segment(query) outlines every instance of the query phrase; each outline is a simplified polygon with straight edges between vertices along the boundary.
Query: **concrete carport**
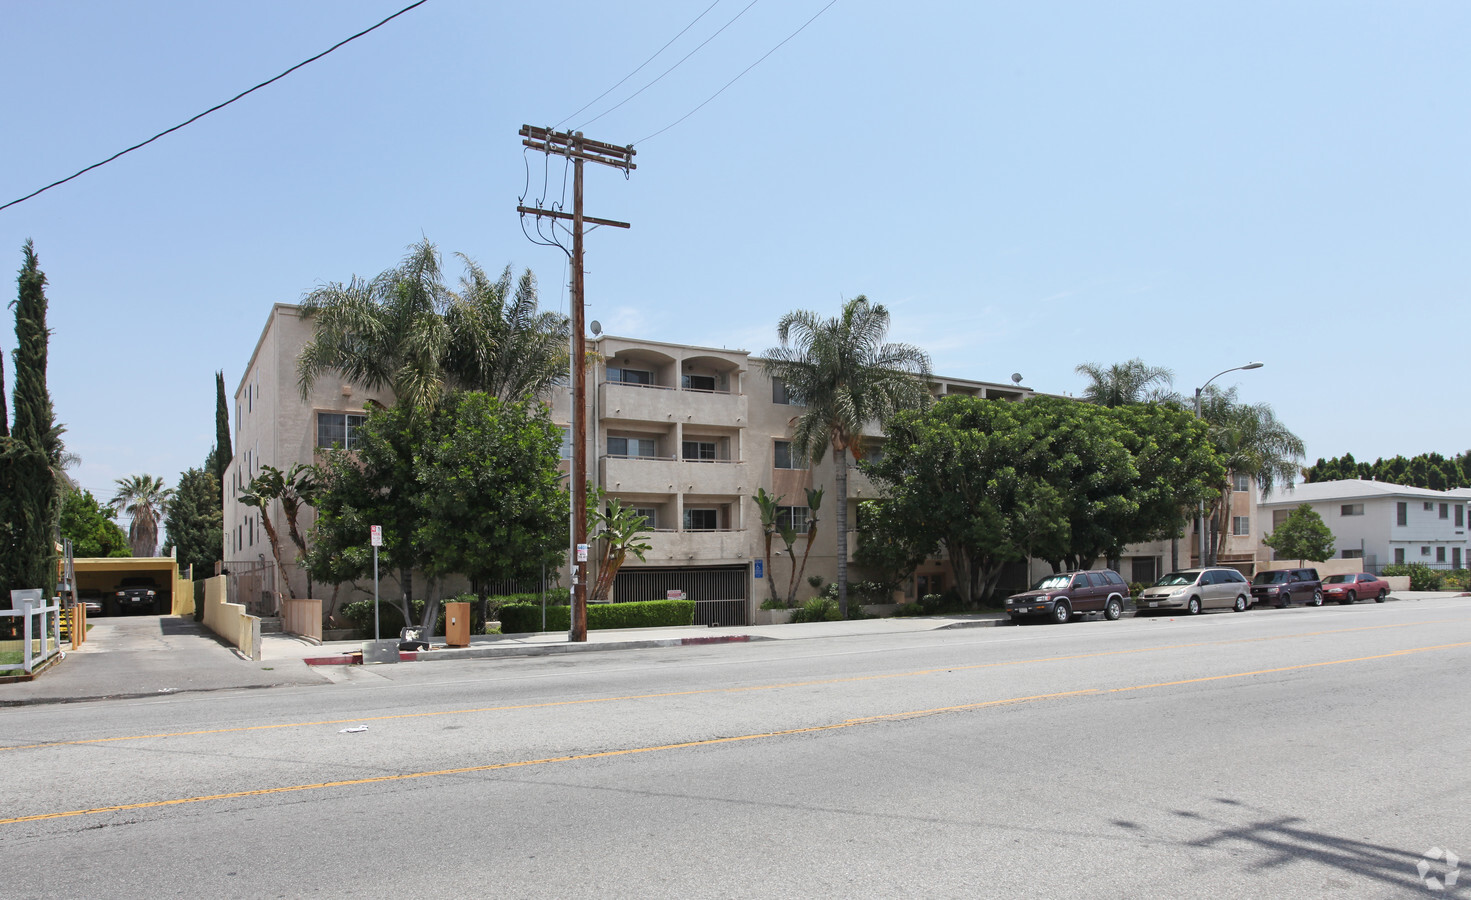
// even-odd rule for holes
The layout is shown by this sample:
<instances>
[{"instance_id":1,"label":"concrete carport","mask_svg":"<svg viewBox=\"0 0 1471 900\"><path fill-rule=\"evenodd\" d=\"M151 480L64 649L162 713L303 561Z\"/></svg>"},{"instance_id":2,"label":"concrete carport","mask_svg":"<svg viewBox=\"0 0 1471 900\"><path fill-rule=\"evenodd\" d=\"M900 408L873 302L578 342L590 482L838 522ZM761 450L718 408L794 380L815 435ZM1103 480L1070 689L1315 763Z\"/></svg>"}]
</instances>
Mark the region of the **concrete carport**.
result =
<instances>
[{"instance_id":1,"label":"concrete carport","mask_svg":"<svg viewBox=\"0 0 1471 900\"><path fill-rule=\"evenodd\" d=\"M114 611L110 602L123 579L131 577L152 577L157 592L153 613L183 615L192 612L193 602L192 591L178 591L178 571L176 559L170 557L147 558L77 558L73 562L79 597L99 599L103 604L104 615ZM186 604L188 609L180 609L180 603Z\"/></svg>"}]
</instances>

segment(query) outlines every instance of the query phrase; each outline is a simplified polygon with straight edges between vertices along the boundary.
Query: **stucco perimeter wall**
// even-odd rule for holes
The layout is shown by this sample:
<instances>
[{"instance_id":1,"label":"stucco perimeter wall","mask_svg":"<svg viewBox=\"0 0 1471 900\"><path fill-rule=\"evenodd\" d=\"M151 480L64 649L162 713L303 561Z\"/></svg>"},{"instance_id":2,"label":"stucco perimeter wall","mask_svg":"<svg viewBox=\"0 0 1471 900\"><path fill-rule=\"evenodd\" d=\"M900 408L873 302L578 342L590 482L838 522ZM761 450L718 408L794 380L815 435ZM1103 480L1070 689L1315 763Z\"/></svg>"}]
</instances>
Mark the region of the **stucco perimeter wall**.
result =
<instances>
[{"instance_id":1,"label":"stucco perimeter wall","mask_svg":"<svg viewBox=\"0 0 1471 900\"><path fill-rule=\"evenodd\" d=\"M205 581L204 613L203 620L206 626L216 634L239 649L247 657L258 662L261 658L260 643L260 618L247 615L243 605L226 601L226 576L215 576Z\"/></svg>"},{"instance_id":2,"label":"stucco perimeter wall","mask_svg":"<svg viewBox=\"0 0 1471 900\"><path fill-rule=\"evenodd\" d=\"M194 610L194 581L185 579L175 579L172 594L172 600L171 615L185 617L192 617Z\"/></svg>"},{"instance_id":3,"label":"stucco perimeter wall","mask_svg":"<svg viewBox=\"0 0 1471 900\"><path fill-rule=\"evenodd\" d=\"M315 599L288 599L283 602L283 630L287 633L303 637L320 644L322 640L322 601Z\"/></svg>"}]
</instances>

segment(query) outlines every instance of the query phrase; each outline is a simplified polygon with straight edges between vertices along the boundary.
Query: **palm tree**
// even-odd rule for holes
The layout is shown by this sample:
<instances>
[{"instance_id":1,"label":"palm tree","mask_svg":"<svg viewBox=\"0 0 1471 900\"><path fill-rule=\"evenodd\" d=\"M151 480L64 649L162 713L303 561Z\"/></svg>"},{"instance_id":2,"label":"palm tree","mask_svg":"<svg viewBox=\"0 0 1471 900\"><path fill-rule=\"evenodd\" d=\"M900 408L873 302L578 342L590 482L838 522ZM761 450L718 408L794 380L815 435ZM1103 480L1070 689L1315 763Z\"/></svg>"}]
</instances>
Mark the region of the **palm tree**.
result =
<instances>
[{"instance_id":1,"label":"palm tree","mask_svg":"<svg viewBox=\"0 0 1471 900\"><path fill-rule=\"evenodd\" d=\"M1225 526L1231 518L1231 479L1239 472L1255 479L1263 495L1270 493L1277 484L1290 484L1300 471L1305 452L1304 443L1278 419L1269 404L1244 404L1237 402L1237 388L1222 389L1210 387L1201 394L1201 416L1209 426L1210 436L1226 467L1228 481L1218 486L1223 501L1216 504L1213 514L1218 524L1217 552L1223 547L1226 535Z\"/></svg>"},{"instance_id":2,"label":"palm tree","mask_svg":"<svg viewBox=\"0 0 1471 900\"><path fill-rule=\"evenodd\" d=\"M145 474L115 480L117 492L108 504L115 514L120 512L132 516L128 531L133 557L155 557L157 552L159 523L166 514L174 493L172 489L166 487L162 479Z\"/></svg>"},{"instance_id":3,"label":"palm tree","mask_svg":"<svg viewBox=\"0 0 1471 900\"><path fill-rule=\"evenodd\" d=\"M260 521L266 533L287 597L294 599L294 594L283 565L280 537L270 515L270 506L273 500L281 503L289 534L298 551L298 559L307 553L306 544L299 531L297 520L302 504L311 504L318 488L317 473L313 467L297 463L285 472L267 464L261 466L262 472L252 479L238 499L241 504L261 509ZM312 592L308 582L308 596Z\"/></svg>"},{"instance_id":4,"label":"palm tree","mask_svg":"<svg viewBox=\"0 0 1471 900\"><path fill-rule=\"evenodd\" d=\"M1089 377L1090 383L1083 391L1083 399L1101 406L1112 407L1159 401L1169 397L1167 389L1172 383L1174 373L1169 368L1147 366L1139 357L1120 364L1114 364L1106 368L1093 363L1084 363L1075 367L1075 373Z\"/></svg>"},{"instance_id":5,"label":"palm tree","mask_svg":"<svg viewBox=\"0 0 1471 900\"><path fill-rule=\"evenodd\" d=\"M402 263L368 282L355 276L347 284L333 283L311 292L302 302L302 318L314 324L314 336L304 347L297 360L298 382L305 399L317 377L331 369L371 389L391 388L399 401L413 408L430 407L440 398L444 387L444 361L451 335L444 314L450 299L441 281L440 255L427 239L411 246Z\"/></svg>"},{"instance_id":6,"label":"palm tree","mask_svg":"<svg viewBox=\"0 0 1471 900\"><path fill-rule=\"evenodd\" d=\"M510 267L494 282L470 258L460 255L467 268L458 293L443 286L440 254L427 239L412 246L401 264L368 281L354 277L348 284L330 284L310 293L302 302L302 317L314 324L315 334L302 350L297 365L299 386L304 398L317 378L331 369L371 389L391 388L400 403L423 410L435 406L447 390L479 390L505 400L518 400L542 394L567 371L567 317L539 311L535 278L528 269L514 285Z\"/></svg>"},{"instance_id":7,"label":"palm tree","mask_svg":"<svg viewBox=\"0 0 1471 900\"><path fill-rule=\"evenodd\" d=\"M923 407L930 399L926 380L932 371L927 353L912 345L883 342L889 326L888 310L860 295L845 303L838 317L823 319L809 311L795 311L782 316L777 331L781 346L768 350L761 366L771 378L783 382L791 396L807 406L806 412L792 420L794 451L801 451L807 459L820 463L829 447L833 450L837 499L836 522L838 593L840 614L847 616L847 485L848 453L861 460L864 454L863 429L875 421L882 427L898 410Z\"/></svg>"},{"instance_id":8,"label":"palm tree","mask_svg":"<svg viewBox=\"0 0 1471 900\"><path fill-rule=\"evenodd\" d=\"M444 368L457 388L483 391L507 402L541 396L568 372L568 317L539 310L535 276L527 269L514 284L509 265L495 282L467 256L459 255L467 267L458 292L451 294L445 317L451 336Z\"/></svg>"}]
</instances>

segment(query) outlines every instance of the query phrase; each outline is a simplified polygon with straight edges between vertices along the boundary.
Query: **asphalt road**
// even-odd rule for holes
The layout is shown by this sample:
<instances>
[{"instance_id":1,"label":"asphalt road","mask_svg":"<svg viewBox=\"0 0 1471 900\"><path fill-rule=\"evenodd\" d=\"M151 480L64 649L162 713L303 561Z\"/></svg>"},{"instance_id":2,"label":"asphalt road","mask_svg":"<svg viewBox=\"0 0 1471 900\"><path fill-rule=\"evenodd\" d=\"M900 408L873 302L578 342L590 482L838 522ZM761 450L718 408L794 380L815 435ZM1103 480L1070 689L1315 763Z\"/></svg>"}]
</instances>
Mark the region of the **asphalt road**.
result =
<instances>
[{"instance_id":1,"label":"asphalt road","mask_svg":"<svg viewBox=\"0 0 1471 900\"><path fill-rule=\"evenodd\" d=\"M1471 654L1471 600L1435 601L888 635L342 670L333 684L0 709L0 851L5 896L807 897L1467 897L1471 871L1448 890L1431 891L1418 871L1447 880L1446 849L1471 860L1471 783L1464 695Z\"/></svg>"}]
</instances>

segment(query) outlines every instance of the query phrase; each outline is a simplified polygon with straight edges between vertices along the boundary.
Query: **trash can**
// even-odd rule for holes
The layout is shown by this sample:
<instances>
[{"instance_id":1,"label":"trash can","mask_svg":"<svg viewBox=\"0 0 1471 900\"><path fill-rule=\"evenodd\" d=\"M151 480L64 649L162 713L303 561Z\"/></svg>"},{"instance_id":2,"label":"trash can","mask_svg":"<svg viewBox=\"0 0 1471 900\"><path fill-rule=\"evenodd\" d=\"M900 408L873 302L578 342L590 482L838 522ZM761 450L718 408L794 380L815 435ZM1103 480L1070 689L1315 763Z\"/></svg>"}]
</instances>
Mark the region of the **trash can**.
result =
<instances>
[{"instance_id":1,"label":"trash can","mask_svg":"<svg viewBox=\"0 0 1471 900\"><path fill-rule=\"evenodd\" d=\"M450 602L445 604L445 621L446 643L448 647L468 647L470 642L470 623L471 617L470 606L469 602Z\"/></svg>"}]
</instances>

